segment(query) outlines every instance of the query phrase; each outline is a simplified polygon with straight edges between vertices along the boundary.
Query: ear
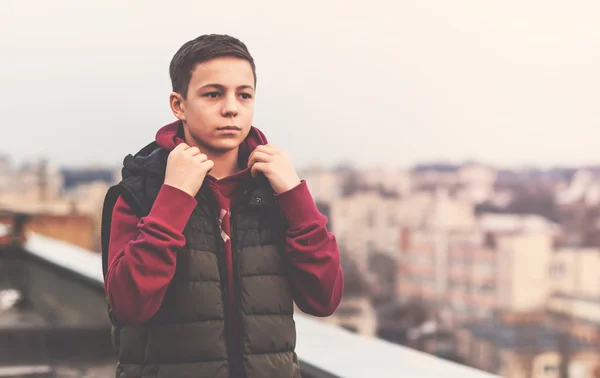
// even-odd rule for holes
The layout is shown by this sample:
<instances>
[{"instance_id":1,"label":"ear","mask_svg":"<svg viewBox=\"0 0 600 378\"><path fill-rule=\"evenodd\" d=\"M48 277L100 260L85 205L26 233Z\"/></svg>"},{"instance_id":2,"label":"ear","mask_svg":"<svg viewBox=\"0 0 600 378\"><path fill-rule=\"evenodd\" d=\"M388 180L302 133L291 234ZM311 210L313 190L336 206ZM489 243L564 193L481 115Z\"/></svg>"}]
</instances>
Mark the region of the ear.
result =
<instances>
[{"instance_id":1,"label":"ear","mask_svg":"<svg viewBox=\"0 0 600 378\"><path fill-rule=\"evenodd\" d=\"M169 99L170 105L172 112L175 116L177 118L182 121L186 122L185 107L185 101L182 95L176 92L172 92Z\"/></svg>"}]
</instances>

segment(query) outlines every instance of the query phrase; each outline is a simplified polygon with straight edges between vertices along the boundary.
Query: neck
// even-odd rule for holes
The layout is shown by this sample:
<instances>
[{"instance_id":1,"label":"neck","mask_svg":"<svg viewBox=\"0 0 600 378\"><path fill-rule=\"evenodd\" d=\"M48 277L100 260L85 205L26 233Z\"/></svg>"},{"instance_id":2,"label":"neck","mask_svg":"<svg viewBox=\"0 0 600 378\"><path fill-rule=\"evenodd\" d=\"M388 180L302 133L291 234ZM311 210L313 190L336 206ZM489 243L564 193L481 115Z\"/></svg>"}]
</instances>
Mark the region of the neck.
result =
<instances>
[{"instance_id":1,"label":"neck","mask_svg":"<svg viewBox=\"0 0 600 378\"><path fill-rule=\"evenodd\" d=\"M203 145L192 136L188 134L187 129L184 132L187 145L198 147L203 154L207 155L208 159L214 161L214 166L210 172L210 175L218 180L231 175L241 170L238 163L238 155L239 147L228 151L215 151L208 147Z\"/></svg>"},{"instance_id":2,"label":"neck","mask_svg":"<svg viewBox=\"0 0 600 378\"><path fill-rule=\"evenodd\" d=\"M209 174L218 180L231 175L239 171L240 169L238 162L238 147L237 149L219 153L212 153L208 151L204 153L208 156L208 159L214 161L214 166Z\"/></svg>"}]
</instances>

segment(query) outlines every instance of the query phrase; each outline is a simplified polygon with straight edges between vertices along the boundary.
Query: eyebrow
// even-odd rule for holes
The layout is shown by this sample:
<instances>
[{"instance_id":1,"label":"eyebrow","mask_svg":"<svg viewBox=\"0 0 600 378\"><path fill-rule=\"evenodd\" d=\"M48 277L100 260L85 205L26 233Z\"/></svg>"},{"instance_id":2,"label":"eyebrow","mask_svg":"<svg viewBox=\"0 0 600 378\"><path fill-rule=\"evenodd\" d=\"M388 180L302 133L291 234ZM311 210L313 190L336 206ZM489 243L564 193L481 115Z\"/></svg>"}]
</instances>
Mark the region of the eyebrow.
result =
<instances>
[{"instance_id":1,"label":"eyebrow","mask_svg":"<svg viewBox=\"0 0 600 378\"><path fill-rule=\"evenodd\" d=\"M200 89L204 89L210 87L225 91L225 87L223 85L219 84L207 84L200 87ZM254 90L253 86L249 85L243 85L237 87L237 90L249 89Z\"/></svg>"}]
</instances>

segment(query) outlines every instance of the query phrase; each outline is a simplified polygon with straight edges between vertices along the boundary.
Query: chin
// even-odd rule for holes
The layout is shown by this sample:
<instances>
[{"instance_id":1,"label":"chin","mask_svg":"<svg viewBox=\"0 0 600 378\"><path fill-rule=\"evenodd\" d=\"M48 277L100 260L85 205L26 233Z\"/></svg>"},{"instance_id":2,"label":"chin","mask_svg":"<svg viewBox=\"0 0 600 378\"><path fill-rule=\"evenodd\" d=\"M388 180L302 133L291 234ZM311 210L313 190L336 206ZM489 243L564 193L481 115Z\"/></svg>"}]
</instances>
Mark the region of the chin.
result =
<instances>
[{"instance_id":1,"label":"chin","mask_svg":"<svg viewBox=\"0 0 600 378\"><path fill-rule=\"evenodd\" d=\"M211 144L211 146L215 151L224 152L232 150L238 147L243 141L243 139L239 139L239 141L236 137L236 139L222 140L216 141Z\"/></svg>"}]
</instances>

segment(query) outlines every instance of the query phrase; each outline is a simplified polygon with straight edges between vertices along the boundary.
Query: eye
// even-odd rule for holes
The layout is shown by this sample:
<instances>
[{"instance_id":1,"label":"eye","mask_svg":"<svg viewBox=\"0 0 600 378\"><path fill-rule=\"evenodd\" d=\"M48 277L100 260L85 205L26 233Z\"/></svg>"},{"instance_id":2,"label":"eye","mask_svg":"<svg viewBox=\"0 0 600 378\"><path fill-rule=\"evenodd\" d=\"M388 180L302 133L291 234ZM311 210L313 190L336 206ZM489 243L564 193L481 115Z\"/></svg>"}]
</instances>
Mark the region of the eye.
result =
<instances>
[{"instance_id":1,"label":"eye","mask_svg":"<svg viewBox=\"0 0 600 378\"><path fill-rule=\"evenodd\" d=\"M213 99L219 97L220 95L220 93L218 92L211 92L207 93L203 95L204 97L213 98Z\"/></svg>"},{"instance_id":2,"label":"eye","mask_svg":"<svg viewBox=\"0 0 600 378\"><path fill-rule=\"evenodd\" d=\"M247 93L241 93L240 96L242 99L247 100L252 98L252 95Z\"/></svg>"}]
</instances>

